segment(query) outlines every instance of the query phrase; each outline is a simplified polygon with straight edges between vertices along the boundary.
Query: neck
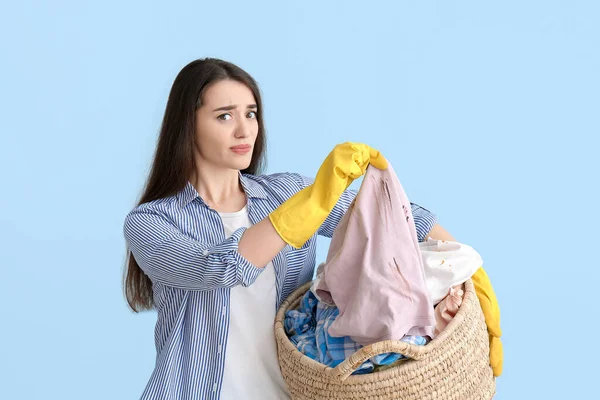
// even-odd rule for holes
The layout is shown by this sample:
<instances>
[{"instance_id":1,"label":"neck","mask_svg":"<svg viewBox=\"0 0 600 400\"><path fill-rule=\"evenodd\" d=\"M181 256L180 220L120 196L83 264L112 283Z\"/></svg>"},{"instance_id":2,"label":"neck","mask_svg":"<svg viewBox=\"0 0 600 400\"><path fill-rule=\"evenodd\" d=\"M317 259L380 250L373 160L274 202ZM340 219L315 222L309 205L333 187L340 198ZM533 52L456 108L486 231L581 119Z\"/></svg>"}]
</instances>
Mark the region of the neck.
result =
<instances>
[{"instance_id":1,"label":"neck","mask_svg":"<svg viewBox=\"0 0 600 400\"><path fill-rule=\"evenodd\" d=\"M239 171L232 169L224 169L204 164L198 166L190 181L195 188L202 199L211 207L219 211L236 211L246 204L245 194L239 180Z\"/></svg>"}]
</instances>

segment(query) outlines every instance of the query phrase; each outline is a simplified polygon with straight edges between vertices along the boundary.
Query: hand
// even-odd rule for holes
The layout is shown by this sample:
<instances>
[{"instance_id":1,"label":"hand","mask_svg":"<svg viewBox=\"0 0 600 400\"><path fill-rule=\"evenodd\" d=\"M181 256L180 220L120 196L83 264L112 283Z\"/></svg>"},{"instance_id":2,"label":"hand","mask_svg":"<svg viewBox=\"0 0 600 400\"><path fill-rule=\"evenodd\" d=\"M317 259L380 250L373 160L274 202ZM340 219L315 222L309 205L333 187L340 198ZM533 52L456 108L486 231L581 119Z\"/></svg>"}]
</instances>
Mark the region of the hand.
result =
<instances>
[{"instance_id":1,"label":"hand","mask_svg":"<svg viewBox=\"0 0 600 400\"><path fill-rule=\"evenodd\" d=\"M321 185L332 190L333 193L339 195L357 178L363 175L370 164L379 169L387 169L388 163L381 153L368 145L360 143L348 142L340 144L336 145L324 161L319 170L315 178L315 185Z\"/></svg>"},{"instance_id":2,"label":"hand","mask_svg":"<svg viewBox=\"0 0 600 400\"><path fill-rule=\"evenodd\" d=\"M487 273L482 267L473 275L472 280L474 284L476 293L480 303L484 316L489 336L490 354L490 364L492 368L494 376L501 376L503 365L503 350L502 343L500 339L502 332L500 326L500 312L498 302Z\"/></svg>"},{"instance_id":3,"label":"hand","mask_svg":"<svg viewBox=\"0 0 600 400\"><path fill-rule=\"evenodd\" d=\"M300 248L318 229L325 220L336 204L343 193L353 180L364 174L369 164L381 169L387 168L388 164L384 157L376 150L364 144L347 142L336 146L327 157L317 172L314 183L298 192L269 214L269 218L273 226L281 238L290 245L296 248Z\"/></svg>"}]
</instances>

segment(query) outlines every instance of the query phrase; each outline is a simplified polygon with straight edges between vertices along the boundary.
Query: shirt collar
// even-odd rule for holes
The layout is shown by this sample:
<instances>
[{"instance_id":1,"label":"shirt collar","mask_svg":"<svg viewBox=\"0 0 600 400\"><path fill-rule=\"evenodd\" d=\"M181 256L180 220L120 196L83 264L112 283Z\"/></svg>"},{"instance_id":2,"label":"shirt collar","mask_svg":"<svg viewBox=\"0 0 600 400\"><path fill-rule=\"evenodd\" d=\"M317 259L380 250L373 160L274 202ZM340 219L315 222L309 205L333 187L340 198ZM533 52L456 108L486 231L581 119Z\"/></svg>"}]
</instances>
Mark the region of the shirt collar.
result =
<instances>
[{"instance_id":1,"label":"shirt collar","mask_svg":"<svg viewBox=\"0 0 600 400\"><path fill-rule=\"evenodd\" d=\"M259 198L264 199L268 198L267 194L263 187L257 182L249 177L248 174L244 174L238 171L239 180L246 195L250 198ZM192 183L188 181L186 185L177 195L177 200L180 207L183 208L186 206L196 198L200 198L201 202L204 203L204 200L199 195Z\"/></svg>"}]
</instances>

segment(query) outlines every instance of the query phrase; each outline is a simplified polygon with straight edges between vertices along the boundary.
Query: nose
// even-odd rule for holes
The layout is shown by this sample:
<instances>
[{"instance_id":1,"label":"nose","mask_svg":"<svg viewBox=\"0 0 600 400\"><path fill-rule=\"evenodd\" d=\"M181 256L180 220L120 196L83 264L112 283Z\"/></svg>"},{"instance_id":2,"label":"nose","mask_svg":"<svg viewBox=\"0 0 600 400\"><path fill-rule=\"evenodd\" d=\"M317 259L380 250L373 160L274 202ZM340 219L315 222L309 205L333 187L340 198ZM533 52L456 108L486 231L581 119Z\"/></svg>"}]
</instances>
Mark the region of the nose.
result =
<instances>
[{"instance_id":1,"label":"nose","mask_svg":"<svg viewBox=\"0 0 600 400\"><path fill-rule=\"evenodd\" d=\"M235 137L241 139L246 138L251 136L252 130L252 125L249 123L245 121L240 121L236 126L236 128L234 134Z\"/></svg>"}]
</instances>

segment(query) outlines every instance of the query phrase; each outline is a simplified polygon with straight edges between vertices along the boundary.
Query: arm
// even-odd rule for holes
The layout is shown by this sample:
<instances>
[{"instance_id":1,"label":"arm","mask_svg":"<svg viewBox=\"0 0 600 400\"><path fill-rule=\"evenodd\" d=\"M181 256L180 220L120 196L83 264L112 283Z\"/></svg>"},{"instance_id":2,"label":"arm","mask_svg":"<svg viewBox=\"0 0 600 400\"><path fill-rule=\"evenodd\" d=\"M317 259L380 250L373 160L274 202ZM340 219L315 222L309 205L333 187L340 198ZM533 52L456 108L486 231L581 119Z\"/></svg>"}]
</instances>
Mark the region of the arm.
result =
<instances>
[{"instance_id":1,"label":"arm","mask_svg":"<svg viewBox=\"0 0 600 400\"><path fill-rule=\"evenodd\" d=\"M262 271L264 266L285 246L285 242L278 236L268 218L249 228L239 228L229 238L218 244L209 244L200 242L184 234L164 216L152 210L137 208L126 217L124 225L124 234L129 248L141 269L154 281L178 288L192 290L209 290L240 285L247 286L251 285Z\"/></svg>"},{"instance_id":2,"label":"arm","mask_svg":"<svg viewBox=\"0 0 600 400\"><path fill-rule=\"evenodd\" d=\"M317 233L321 236L332 238L334 232L338 224L350 206L350 205L359 191L352 189L346 189L342 194L334 207L325 220L319 228ZM315 179L295 173L292 173L293 177L298 184L301 190L313 184Z\"/></svg>"},{"instance_id":3,"label":"arm","mask_svg":"<svg viewBox=\"0 0 600 400\"><path fill-rule=\"evenodd\" d=\"M306 179L298 174L292 174L298 185L299 191L293 196L285 201L275 210L268 215L275 229L285 242L296 248L302 247L314 234L328 225L327 220L344 195L348 195L347 189L354 180L364 174L369 165L385 170L388 166L387 160L376 150L364 144L349 142L335 146L320 167L314 180ZM343 215L345 211L338 213Z\"/></svg>"},{"instance_id":4,"label":"arm","mask_svg":"<svg viewBox=\"0 0 600 400\"><path fill-rule=\"evenodd\" d=\"M436 240L456 241L456 239L447 231L440 225L436 223L431 229L430 231L425 238L426 241L429 238Z\"/></svg>"},{"instance_id":5,"label":"arm","mask_svg":"<svg viewBox=\"0 0 600 400\"><path fill-rule=\"evenodd\" d=\"M247 229L241 238L238 246L238 250L242 257L246 259L259 268L264 268L287 244L278 234L268 217Z\"/></svg>"}]
</instances>

